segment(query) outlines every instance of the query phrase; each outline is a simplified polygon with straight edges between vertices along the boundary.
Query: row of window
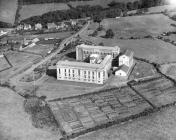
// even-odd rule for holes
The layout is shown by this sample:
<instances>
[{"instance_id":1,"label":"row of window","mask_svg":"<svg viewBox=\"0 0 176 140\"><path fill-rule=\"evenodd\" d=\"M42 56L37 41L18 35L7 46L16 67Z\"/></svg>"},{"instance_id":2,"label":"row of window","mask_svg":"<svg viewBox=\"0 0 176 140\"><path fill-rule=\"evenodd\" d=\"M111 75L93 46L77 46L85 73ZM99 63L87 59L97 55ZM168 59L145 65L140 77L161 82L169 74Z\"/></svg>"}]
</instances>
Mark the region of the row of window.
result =
<instances>
[{"instance_id":1,"label":"row of window","mask_svg":"<svg viewBox=\"0 0 176 140\"><path fill-rule=\"evenodd\" d=\"M75 77L76 73L75 75L75 70L72 70L72 74L71 75L71 70L69 69L67 74L67 72L66 68L64 71L64 75L66 77L67 76L71 77L69 76ZM84 75L84 78L86 78L90 79L91 75L91 72L90 71L86 72L88 71L83 71ZM96 72L93 71L92 74L92 79L95 79L96 75ZM81 73L81 71L80 70L76 70L78 71L78 77L80 77ZM100 80L101 76L101 74L99 71L98 73L98 77ZM61 69L58 69L58 72L60 76L61 74ZM103 78L105 76L105 72L103 72Z\"/></svg>"}]
</instances>

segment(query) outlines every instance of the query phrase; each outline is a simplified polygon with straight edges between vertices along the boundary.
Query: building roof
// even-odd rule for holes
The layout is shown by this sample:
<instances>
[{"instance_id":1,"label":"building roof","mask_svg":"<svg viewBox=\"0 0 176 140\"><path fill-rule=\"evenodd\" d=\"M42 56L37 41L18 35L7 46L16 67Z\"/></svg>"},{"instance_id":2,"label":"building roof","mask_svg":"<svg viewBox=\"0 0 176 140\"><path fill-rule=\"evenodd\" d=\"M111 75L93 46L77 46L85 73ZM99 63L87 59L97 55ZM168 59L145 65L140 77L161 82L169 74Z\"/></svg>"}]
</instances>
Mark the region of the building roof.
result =
<instances>
[{"instance_id":1,"label":"building roof","mask_svg":"<svg viewBox=\"0 0 176 140\"><path fill-rule=\"evenodd\" d=\"M58 26L54 23L47 23L47 27L50 28L54 28Z\"/></svg>"},{"instance_id":2,"label":"building roof","mask_svg":"<svg viewBox=\"0 0 176 140\"><path fill-rule=\"evenodd\" d=\"M107 55L104 59L100 64L94 64L82 62L78 62L74 61L76 62L65 60L67 61L58 61L57 65L61 66L65 67L63 66L68 67L73 67L77 68L90 69L88 68L93 69L102 69L109 61L110 59L111 61L112 57L111 55Z\"/></svg>"},{"instance_id":3,"label":"building roof","mask_svg":"<svg viewBox=\"0 0 176 140\"><path fill-rule=\"evenodd\" d=\"M78 45L77 48L91 49L95 49L106 50L119 50L121 49L117 46L112 47L110 46L96 46L92 45L80 44L82 45Z\"/></svg>"},{"instance_id":4,"label":"building roof","mask_svg":"<svg viewBox=\"0 0 176 140\"><path fill-rule=\"evenodd\" d=\"M131 50L126 50L124 54L122 55L126 55L128 57L133 57L134 52L130 51Z\"/></svg>"},{"instance_id":5,"label":"building roof","mask_svg":"<svg viewBox=\"0 0 176 140\"><path fill-rule=\"evenodd\" d=\"M130 67L126 66L127 65L123 65L119 67L117 71L120 71L121 70L128 74L130 70Z\"/></svg>"}]
</instances>

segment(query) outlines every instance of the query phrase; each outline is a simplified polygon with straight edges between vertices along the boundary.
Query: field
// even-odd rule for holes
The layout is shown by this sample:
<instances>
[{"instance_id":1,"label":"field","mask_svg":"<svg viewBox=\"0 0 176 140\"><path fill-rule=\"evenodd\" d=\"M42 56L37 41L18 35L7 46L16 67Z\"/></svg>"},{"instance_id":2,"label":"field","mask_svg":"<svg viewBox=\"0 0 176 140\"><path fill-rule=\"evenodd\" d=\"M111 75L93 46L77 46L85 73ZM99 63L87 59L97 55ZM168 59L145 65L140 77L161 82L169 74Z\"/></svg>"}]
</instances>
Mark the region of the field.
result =
<instances>
[{"instance_id":1,"label":"field","mask_svg":"<svg viewBox=\"0 0 176 140\"><path fill-rule=\"evenodd\" d=\"M101 42L102 42L107 46L116 46L116 45L120 47L123 52L126 48L127 49L134 51L134 56L137 57L146 59L152 62L155 62L161 64L171 62L175 62L176 58L175 52L176 54L176 48L175 46L160 40L145 39L131 40L110 39L108 39L98 38L83 36L87 39L92 41L93 43L98 44Z\"/></svg>"},{"instance_id":2,"label":"field","mask_svg":"<svg viewBox=\"0 0 176 140\"><path fill-rule=\"evenodd\" d=\"M153 80L154 79L147 81L149 82L143 82L139 84L132 84L132 87L143 96L152 104L156 107L160 107L160 106L172 103L175 101L176 101L176 88L173 83L169 80L164 78L165 77L160 77L162 78L157 78Z\"/></svg>"},{"instance_id":3,"label":"field","mask_svg":"<svg viewBox=\"0 0 176 140\"><path fill-rule=\"evenodd\" d=\"M40 45L35 45L35 46L31 48L27 48L23 51L28 52L39 54L43 56L47 55L47 51L48 52L54 48L54 45L52 44L46 44L48 45L42 44L38 44Z\"/></svg>"},{"instance_id":4,"label":"field","mask_svg":"<svg viewBox=\"0 0 176 140\"><path fill-rule=\"evenodd\" d=\"M64 3L52 3L48 4L37 4L27 5L23 5L19 12L20 16L19 20L20 19L21 20L34 16L42 15L42 14L52 11L61 10L65 10L69 9L68 5Z\"/></svg>"},{"instance_id":5,"label":"field","mask_svg":"<svg viewBox=\"0 0 176 140\"><path fill-rule=\"evenodd\" d=\"M155 69L152 65L145 62L140 61L136 61L136 64L133 69L130 75L129 79L132 79L130 80L135 79L144 78L149 77L156 76L156 72L157 73Z\"/></svg>"},{"instance_id":6,"label":"field","mask_svg":"<svg viewBox=\"0 0 176 140\"><path fill-rule=\"evenodd\" d=\"M161 14L156 14L154 15L135 16L131 17L124 17L117 19L106 19L101 22L101 24L105 29L109 29L109 28L113 30L115 34L115 38L119 38L121 37L125 38L134 37L141 37L139 38L149 35L155 36L157 35L167 31L172 31L176 29L170 25L171 23L175 24L176 22L170 19L166 16Z\"/></svg>"},{"instance_id":7,"label":"field","mask_svg":"<svg viewBox=\"0 0 176 140\"><path fill-rule=\"evenodd\" d=\"M73 96L77 95L81 95L97 89L102 88L102 86L98 85L85 83L75 82L64 81L60 81L53 77L45 76L40 80L41 82L39 88L36 93L38 96L42 96L43 95L47 97L47 100L55 99L57 98Z\"/></svg>"},{"instance_id":8,"label":"field","mask_svg":"<svg viewBox=\"0 0 176 140\"><path fill-rule=\"evenodd\" d=\"M0 71L2 71L10 67L10 66L4 57L2 58L0 58Z\"/></svg>"},{"instance_id":9,"label":"field","mask_svg":"<svg viewBox=\"0 0 176 140\"><path fill-rule=\"evenodd\" d=\"M114 89L103 91L93 94L84 95L72 98L68 98L63 100L51 102L49 103L57 121L62 125L62 129L66 132L67 135L74 133L80 132L89 128L92 128L98 125L100 125L130 116L136 114L140 113L146 109L152 108L149 104L133 91L129 88L128 87L124 87L119 89Z\"/></svg>"},{"instance_id":10,"label":"field","mask_svg":"<svg viewBox=\"0 0 176 140\"><path fill-rule=\"evenodd\" d=\"M24 112L23 103L24 99L16 93L8 89L0 87L0 131L0 139L3 140L17 140L15 139L22 140L34 140L32 139L41 140L57 140L59 139L59 135L53 134L46 130L41 130L33 127L32 124L32 123L28 114Z\"/></svg>"},{"instance_id":11,"label":"field","mask_svg":"<svg viewBox=\"0 0 176 140\"><path fill-rule=\"evenodd\" d=\"M12 65L13 67L0 73L0 78L7 78L7 77L19 72L23 71L23 69L25 69L31 66L33 66L31 65L37 61L35 60L40 60L41 58L42 57L38 55L28 54L29 53L16 52L12 51L14 52L8 52L8 54L6 54L7 58Z\"/></svg>"},{"instance_id":12,"label":"field","mask_svg":"<svg viewBox=\"0 0 176 140\"><path fill-rule=\"evenodd\" d=\"M174 63L170 63L172 64L167 64L161 65L160 69L162 73L163 73L168 76L174 79L176 79L176 64Z\"/></svg>"},{"instance_id":13,"label":"field","mask_svg":"<svg viewBox=\"0 0 176 140\"><path fill-rule=\"evenodd\" d=\"M170 11L171 16L173 14L175 10L175 6L171 5L162 5L164 6L159 6L148 8L148 12L145 13L157 13L165 11L165 10ZM133 11L128 11L128 14L132 14L136 13L136 10L131 10Z\"/></svg>"},{"instance_id":14,"label":"field","mask_svg":"<svg viewBox=\"0 0 176 140\"><path fill-rule=\"evenodd\" d=\"M133 122L129 122L125 124L121 125L117 125L109 128L100 130L93 133L88 134L84 136L82 136L76 139L77 140L175 140L176 138L176 132L175 134L176 128L176 117L175 119L176 113L176 108L174 107L173 107L166 110L156 113L152 114L152 115L135 120Z\"/></svg>"},{"instance_id":15,"label":"field","mask_svg":"<svg viewBox=\"0 0 176 140\"><path fill-rule=\"evenodd\" d=\"M118 2L124 2L124 0L93 0L89 1L72 1L68 3L70 4L74 7L81 5L91 5L92 6L99 5L105 8L107 8L109 3L113 1ZM125 2L132 2L136 0L134 0L125 0Z\"/></svg>"},{"instance_id":16,"label":"field","mask_svg":"<svg viewBox=\"0 0 176 140\"><path fill-rule=\"evenodd\" d=\"M0 0L0 21L7 22L7 23L11 23L13 24L15 20L15 18L17 7L17 0Z\"/></svg>"}]
</instances>

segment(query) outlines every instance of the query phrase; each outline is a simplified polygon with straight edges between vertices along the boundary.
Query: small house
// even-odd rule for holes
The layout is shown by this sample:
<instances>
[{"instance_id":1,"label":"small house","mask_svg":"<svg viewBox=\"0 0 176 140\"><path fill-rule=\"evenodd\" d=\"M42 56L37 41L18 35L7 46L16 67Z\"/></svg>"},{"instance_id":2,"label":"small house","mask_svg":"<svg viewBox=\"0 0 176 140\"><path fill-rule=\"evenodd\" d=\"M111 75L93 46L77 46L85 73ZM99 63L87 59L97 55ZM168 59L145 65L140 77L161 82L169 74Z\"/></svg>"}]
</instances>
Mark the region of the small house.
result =
<instances>
[{"instance_id":1,"label":"small house","mask_svg":"<svg viewBox=\"0 0 176 140\"><path fill-rule=\"evenodd\" d=\"M123 65L119 67L115 72L115 76L123 77L124 78L128 78L129 75L131 70L131 67L125 66L127 65Z\"/></svg>"},{"instance_id":2,"label":"small house","mask_svg":"<svg viewBox=\"0 0 176 140\"><path fill-rule=\"evenodd\" d=\"M54 23L47 23L47 28L50 30L58 28L56 27L58 26Z\"/></svg>"},{"instance_id":3,"label":"small house","mask_svg":"<svg viewBox=\"0 0 176 140\"><path fill-rule=\"evenodd\" d=\"M29 24L24 24L24 30L31 30L32 28L33 27Z\"/></svg>"},{"instance_id":4,"label":"small house","mask_svg":"<svg viewBox=\"0 0 176 140\"><path fill-rule=\"evenodd\" d=\"M35 23L35 30L41 30L42 28L42 24L41 23L37 23L36 25Z\"/></svg>"}]
</instances>

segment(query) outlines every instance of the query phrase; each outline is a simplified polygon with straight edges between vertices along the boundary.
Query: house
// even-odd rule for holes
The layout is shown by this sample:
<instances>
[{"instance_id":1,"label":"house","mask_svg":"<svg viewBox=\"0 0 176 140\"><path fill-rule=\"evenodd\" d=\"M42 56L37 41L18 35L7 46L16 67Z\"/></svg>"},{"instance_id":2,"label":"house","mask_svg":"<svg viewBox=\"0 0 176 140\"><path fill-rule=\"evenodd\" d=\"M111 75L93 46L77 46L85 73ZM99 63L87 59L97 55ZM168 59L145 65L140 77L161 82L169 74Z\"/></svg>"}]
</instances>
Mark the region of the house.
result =
<instances>
[{"instance_id":1,"label":"house","mask_svg":"<svg viewBox=\"0 0 176 140\"><path fill-rule=\"evenodd\" d=\"M75 20L71 20L71 25L73 26L77 25L77 21Z\"/></svg>"},{"instance_id":2,"label":"house","mask_svg":"<svg viewBox=\"0 0 176 140\"><path fill-rule=\"evenodd\" d=\"M0 58L3 58L4 56L4 54L2 53L0 53Z\"/></svg>"},{"instance_id":3,"label":"house","mask_svg":"<svg viewBox=\"0 0 176 140\"><path fill-rule=\"evenodd\" d=\"M29 24L24 24L24 30L31 30L32 28L33 27Z\"/></svg>"},{"instance_id":4,"label":"house","mask_svg":"<svg viewBox=\"0 0 176 140\"><path fill-rule=\"evenodd\" d=\"M56 27L58 26L54 23L47 23L47 28L50 30L58 28Z\"/></svg>"},{"instance_id":5,"label":"house","mask_svg":"<svg viewBox=\"0 0 176 140\"><path fill-rule=\"evenodd\" d=\"M36 25L35 23L35 30L41 30L42 28L42 24L41 23L37 23Z\"/></svg>"},{"instance_id":6,"label":"house","mask_svg":"<svg viewBox=\"0 0 176 140\"><path fill-rule=\"evenodd\" d=\"M122 77L127 79L130 73L131 69L131 67L124 65L120 66L115 72L115 76L117 76Z\"/></svg>"},{"instance_id":7,"label":"house","mask_svg":"<svg viewBox=\"0 0 176 140\"><path fill-rule=\"evenodd\" d=\"M129 67L131 67L133 64L133 60L134 62L133 57L134 53L132 51L128 50L126 50L124 54L122 54L119 58L119 66L125 65Z\"/></svg>"},{"instance_id":8,"label":"house","mask_svg":"<svg viewBox=\"0 0 176 140\"><path fill-rule=\"evenodd\" d=\"M60 22L60 24L59 22L56 28L57 29L63 29L68 27L69 26L64 23L64 22Z\"/></svg>"},{"instance_id":9,"label":"house","mask_svg":"<svg viewBox=\"0 0 176 140\"><path fill-rule=\"evenodd\" d=\"M20 24L21 25L18 25L16 29L19 31L19 30L23 30L24 29L24 25Z\"/></svg>"}]
</instances>

